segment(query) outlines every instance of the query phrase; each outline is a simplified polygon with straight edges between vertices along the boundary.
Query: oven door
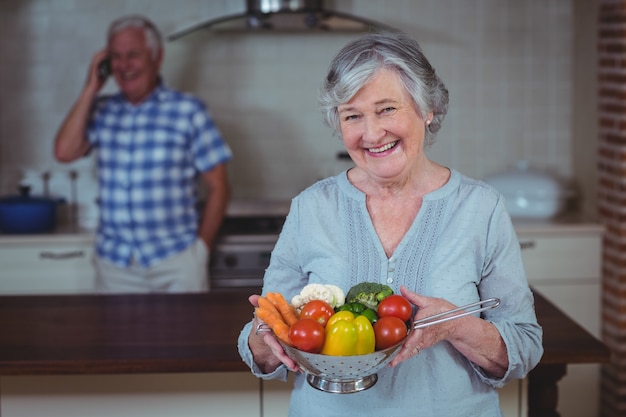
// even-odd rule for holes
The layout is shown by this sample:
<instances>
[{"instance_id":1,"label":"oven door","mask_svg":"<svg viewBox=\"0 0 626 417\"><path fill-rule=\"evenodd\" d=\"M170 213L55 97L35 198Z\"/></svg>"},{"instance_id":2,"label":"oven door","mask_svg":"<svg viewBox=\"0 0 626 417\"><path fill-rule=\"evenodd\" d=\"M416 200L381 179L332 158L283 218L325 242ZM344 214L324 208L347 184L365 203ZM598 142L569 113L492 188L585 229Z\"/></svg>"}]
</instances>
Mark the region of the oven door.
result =
<instances>
[{"instance_id":1,"label":"oven door","mask_svg":"<svg viewBox=\"0 0 626 417\"><path fill-rule=\"evenodd\" d=\"M218 242L215 246L211 254L209 269L211 284L211 288L254 287L261 287L263 283L263 277L265 270L269 264L272 249L273 249L275 242Z\"/></svg>"}]
</instances>

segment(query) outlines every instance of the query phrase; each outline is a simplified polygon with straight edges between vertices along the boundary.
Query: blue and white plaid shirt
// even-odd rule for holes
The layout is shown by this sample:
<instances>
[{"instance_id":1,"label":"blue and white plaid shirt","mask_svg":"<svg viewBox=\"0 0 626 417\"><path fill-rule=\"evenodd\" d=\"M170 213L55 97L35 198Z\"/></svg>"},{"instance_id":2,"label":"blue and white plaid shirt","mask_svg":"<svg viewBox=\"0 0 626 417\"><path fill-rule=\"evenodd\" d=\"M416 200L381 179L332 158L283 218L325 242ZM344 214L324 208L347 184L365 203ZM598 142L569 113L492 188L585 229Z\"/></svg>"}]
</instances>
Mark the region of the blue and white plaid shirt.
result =
<instances>
[{"instance_id":1,"label":"blue and white plaid shirt","mask_svg":"<svg viewBox=\"0 0 626 417\"><path fill-rule=\"evenodd\" d=\"M129 265L133 259L145 266L153 265L160 260L183 250L197 238L199 218L196 209L196 177L201 173L231 159L231 150L222 138L204 104L197 98L159 85L148 99L137 106L127 102L121 94L99 97L94 104L88 127L88 139L93 148L97 149L99 222L96 240L96 251L99 256L123 267Z\"/></svg>"}]
</instances>

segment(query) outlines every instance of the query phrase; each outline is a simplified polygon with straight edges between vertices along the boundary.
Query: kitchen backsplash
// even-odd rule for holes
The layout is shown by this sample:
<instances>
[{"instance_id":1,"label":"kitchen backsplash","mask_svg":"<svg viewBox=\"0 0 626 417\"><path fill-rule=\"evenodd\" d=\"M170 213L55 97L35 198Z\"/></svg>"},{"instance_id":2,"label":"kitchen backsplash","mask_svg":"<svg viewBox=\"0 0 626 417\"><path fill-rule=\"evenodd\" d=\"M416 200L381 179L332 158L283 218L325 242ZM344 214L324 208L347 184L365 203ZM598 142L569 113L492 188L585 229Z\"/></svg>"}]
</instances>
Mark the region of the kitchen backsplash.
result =
<instances>
[{"instance_id":1,"label":"kitchen backsplash","mask_svg":"<svg viewBox=\"0 0 626 417\"><path fill-rule=\"evenodd\" d=\"M571 1L434 0L346 1L327 2L329 7L389 24L414 35L450 90L450 110L436 143L429 152L433 159L478 179L513 166L519 160L526 160L540 168L548 168L564 178L572 176L572 62L573 22ZM166 44L163 78L168 85L197 94L206 101L235 156L229 171L235 198L287 200L314 181L348 168L349 163L335 157L343 149L340 140L324 125L316 106L317 91L332 56L354 35L334 33L322 34L210 34L197 32ZM57 128L80 91L91 56L103 45L108 22L123 14L142 13L153 19L165 34L214 17L243 12L246 1L166 0L29 0L1 0L0 5L0 193L12 193L21 179L30 180L36 192L45 190L42 175L49 172L48 192L79 201L81 221L90 222L94 217L95 179L93 157L68 165L57 164L52 157L52 143ZM78 174L75 184L70 181L71 170ZM104 91L116 91L111 80Z\"/></svg>"}]
</instances>

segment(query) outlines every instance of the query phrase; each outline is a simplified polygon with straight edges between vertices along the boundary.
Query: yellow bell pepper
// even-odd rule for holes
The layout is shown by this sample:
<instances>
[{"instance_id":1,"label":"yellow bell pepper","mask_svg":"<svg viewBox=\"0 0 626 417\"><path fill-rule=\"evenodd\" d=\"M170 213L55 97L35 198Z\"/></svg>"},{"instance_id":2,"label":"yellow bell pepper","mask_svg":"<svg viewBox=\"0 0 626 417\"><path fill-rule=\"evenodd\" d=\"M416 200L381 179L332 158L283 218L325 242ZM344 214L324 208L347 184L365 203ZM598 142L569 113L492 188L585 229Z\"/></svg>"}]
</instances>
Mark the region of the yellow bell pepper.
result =
<instances>
[{"instance_id":1,"label":"yellow bell pepper","mask_svg":"<svg viewBox=\"0 0 626 417\"><path fill-rule=\"evenodd\" d=\"M325 329L326 335L321 354L335 356L347 356L368 354L374 352L375 348L375 337L373 328L370 321L364 316L359 316L355 317L353 313L349 311L341 311L334 314L328 321Z\"/></svg>"},{"instance_id":2,"label":"yellow bell pepper","mask_svg":"<svg viewBox=\"0 0 626 417\"><path fill-rule=\"evenodd\" d=\"M375 351L375 335L373 327L370 320L364 315L358 315L354 320L354 324L356 325L358 334L358 339L356 349L356 355L362 355L372 353Z\"/></svg>"}]
</instances>

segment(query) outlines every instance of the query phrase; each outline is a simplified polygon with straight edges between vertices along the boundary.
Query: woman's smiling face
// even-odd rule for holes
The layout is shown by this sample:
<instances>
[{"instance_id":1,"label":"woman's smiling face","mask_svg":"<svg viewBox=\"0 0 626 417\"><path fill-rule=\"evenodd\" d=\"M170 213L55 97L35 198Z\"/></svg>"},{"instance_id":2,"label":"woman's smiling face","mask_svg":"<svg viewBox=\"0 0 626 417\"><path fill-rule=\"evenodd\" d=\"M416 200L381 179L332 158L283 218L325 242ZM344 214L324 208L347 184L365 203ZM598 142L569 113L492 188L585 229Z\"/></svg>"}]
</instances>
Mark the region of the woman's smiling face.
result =
<instances>
[{"instance_id":1,"label":"woman's smiling face","mask_svg":"<svg viewBox=\"0 0 626 417\"><path fill-rule=\"evenodd\" d=\"M425 158L424 146L425 123L410 96L404 88L398 74L390 69L383 69L378 72L350 101L338 107L342 139L347 151L357 167L363 170L371 177L380 182L399 180L409 176Z\"/></svg>"}]
</instances>

